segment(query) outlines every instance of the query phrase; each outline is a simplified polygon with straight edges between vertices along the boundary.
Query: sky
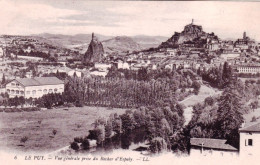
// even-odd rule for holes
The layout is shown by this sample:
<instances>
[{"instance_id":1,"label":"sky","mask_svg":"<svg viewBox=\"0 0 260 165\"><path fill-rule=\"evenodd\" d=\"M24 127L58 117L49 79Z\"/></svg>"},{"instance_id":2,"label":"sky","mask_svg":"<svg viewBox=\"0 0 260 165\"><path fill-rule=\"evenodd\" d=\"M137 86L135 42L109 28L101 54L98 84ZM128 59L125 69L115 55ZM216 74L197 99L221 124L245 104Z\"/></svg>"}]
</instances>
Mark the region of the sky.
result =
<instances>
[{"instance_id":1,"label":"sky","mask_svg":"<svg viewBox=\"0 0 260 165\"><path fill-rule=\"evenodd\" d=\"M195 24L202 25L205 32L213 32L222 38L241 38L244 31L246 31L249 37L260 41L260 2L222 2L210 1L206 2L162 1L100 1L66 0L0 0L0 34L21 35L26 35L44 33L65 34L69 35L80 34L88 34L94 32L100 34L112 36L126 35L127 36L139 35L160 36L170 37L176 31L181 32L185 25L189 24L193 18Z\"/></svg>"}]
</instances>

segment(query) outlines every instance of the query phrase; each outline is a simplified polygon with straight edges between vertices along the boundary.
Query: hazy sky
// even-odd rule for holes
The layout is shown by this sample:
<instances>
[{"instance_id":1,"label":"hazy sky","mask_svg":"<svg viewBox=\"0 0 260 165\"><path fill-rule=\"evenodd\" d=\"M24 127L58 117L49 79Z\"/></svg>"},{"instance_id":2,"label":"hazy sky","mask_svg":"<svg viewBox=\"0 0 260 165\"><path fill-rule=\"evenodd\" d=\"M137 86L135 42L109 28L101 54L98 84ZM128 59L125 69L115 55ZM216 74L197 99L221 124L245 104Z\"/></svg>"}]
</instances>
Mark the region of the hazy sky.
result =
<instances>
[{"instance_id":1,"label":"hazy sky","mask_svg":"<svg viewBox=\"0 0 260 165\"><path fill-rule=\"evenodd\" d=\"M140 1L103 1L57 0L0 0L0 34L15 34L24 35L42 33L76 34L81 33L89 33L93 32L106 35L149 35L153 36L157 35L170 37L176 31L182 31L184 26L190 23L192 18L195 20L195 24L202 25L206 32L214 32L222 38L235 38L242 37L242 33L246 31L248 35L252 38L260 40L260 3L256 2L178 2L162 1L158 2Z\"/></svg>"}]
</instances>

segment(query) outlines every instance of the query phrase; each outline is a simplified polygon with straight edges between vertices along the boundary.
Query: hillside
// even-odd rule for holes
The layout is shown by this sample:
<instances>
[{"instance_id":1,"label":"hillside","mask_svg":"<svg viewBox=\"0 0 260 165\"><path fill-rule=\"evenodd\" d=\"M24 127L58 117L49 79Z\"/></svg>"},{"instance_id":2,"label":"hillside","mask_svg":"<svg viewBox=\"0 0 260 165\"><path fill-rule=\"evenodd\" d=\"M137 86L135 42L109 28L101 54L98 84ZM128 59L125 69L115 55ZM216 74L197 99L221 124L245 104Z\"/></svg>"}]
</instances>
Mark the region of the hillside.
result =
<instances>
[{"instance_id":1,"label":"hillside","mask_svg":"<svg viewBox=\"0 0 260 165\"><path fill-rule=\"evenodd\" d=\"M122 36L118 36L111 39L106 40L102 42L103 46L104 46L105 52L111 53L112 52L121 52L134 51L138 51L142 49L141 45L140 45L131 38L130 37Z\"/></svg>"},{"instance_id":2,"label":"hillside","mask_svg":"<svg viewBox=\"0 0 260 165\"><path fill-rule=\"evenodd\" d=\"M167 39L167 37L159 36L153 36L137 35L139 36L135 36L131 37L134 41L141 45L142 47L146 49L149 48L154 47L158 47L161 43Z\"/></svg>"}]
</instances>

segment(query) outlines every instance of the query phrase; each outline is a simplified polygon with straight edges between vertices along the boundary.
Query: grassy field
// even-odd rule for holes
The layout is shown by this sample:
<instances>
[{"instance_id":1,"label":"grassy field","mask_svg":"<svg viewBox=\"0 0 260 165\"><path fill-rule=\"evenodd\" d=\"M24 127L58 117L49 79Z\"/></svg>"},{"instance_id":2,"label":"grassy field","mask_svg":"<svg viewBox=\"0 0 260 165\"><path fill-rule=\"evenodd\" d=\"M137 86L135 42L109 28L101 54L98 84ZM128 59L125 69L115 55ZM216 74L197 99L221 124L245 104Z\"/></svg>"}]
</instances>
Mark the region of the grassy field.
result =
<instances>
[{"instance_id":1,"label":"grassy field","mask_svg":"<svg viewBox=\"0 0 260 165\"><path fill-rule=\"evenodd\" d=\"M186 106L187 107L192 106L196 104L204 101L204 99L210 96L214 96L222 93L221 92L221 91L216 90L213 88L209 87L205 85L201 85L200 91L199 91L198 95L192 95L188 97L182 101L180 103Z\"/></svg>"},{"instance_id":2,"label":"grassy field","mask_svg":"<svg viewBox=\"0 0 260 165\"><path fill-rule=\"evenodd\" d=\"M221 91L218 91L212 88L205 85L202 85L198 94L199 95L192 95L187 97L187 98L180 102L181 104L185 105L186 108L184 109L185 125L188 124L192 117L192 106L198 103L202 103L205 99L206 98L210 96L215 96L221 94Z\"/></svg>"},{"instance_id":3,"label":"grassy field","mask_svg":"<svg viewBox=\"0 0 260 165\"><path fill-rule=\"evenodd\" d=\"M112 113L121 114L125 112L125 109L112 109L101 107L84 107L80 108L75 107L65 110L62 108L57 109L45 110L33 112L18 112L10 113L0 112L0 142L1 150L9 150L33 152L48 152L53 151L70 144L76 136L85 136L88 134L88 130L92 128L91 124L99 117L108 117ZM25 142L21 142L22 137L26 137L28 138Z\"/></svg>"}]
</instances>

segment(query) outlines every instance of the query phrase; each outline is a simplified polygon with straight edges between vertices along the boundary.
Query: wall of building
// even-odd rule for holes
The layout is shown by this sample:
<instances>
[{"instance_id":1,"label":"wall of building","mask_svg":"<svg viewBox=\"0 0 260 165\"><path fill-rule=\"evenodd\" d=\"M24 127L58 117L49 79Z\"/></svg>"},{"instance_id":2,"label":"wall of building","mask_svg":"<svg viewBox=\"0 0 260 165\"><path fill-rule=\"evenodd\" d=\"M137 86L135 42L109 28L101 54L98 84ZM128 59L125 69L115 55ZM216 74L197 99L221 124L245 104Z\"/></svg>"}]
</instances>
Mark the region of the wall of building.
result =
<instances>
[{"instance_id":1,"label":"wall of building","mask_svg":"<svg viewBox=\"0 0 260 165\"><path fill-rule=\"evenodd\" d=\"M212 150L208 149L203 149L203 151L200 149L195 148L191 148L190 151L190 156L197 156L201 155L206 156L238 156L238 152L228 151L213 150L212 148Z\"/></svg>"},{"instance_id":2,"label":"wall of building","mask_svg":"<svg viewBox=\"0 0 260 165\"><path fill-rule=\"evenodd\" d=\"M240 155L244 156L251 155L253 156L260 155L260 135L259 131L258 133L248 133L240 132ZM248 144L248 139L252 139L252 146Z\"/></svg>"},{"instance_id":3,"label":"wall of building","mask_svg":"<svg viewBox=\"0 0 260 165\"><path fill-rule=\"evenodd\" d=\"M56 85L51 85L35 86L31 86L25 87L25 98L30 98L30 97L34 98L38 98L43 96L44 94L53 93L63 93L64 91L64 84L60 84Z\"/></svg>"},{"instance_id":4,"label":"wall of building","mask_svg":"<svg viewBox=\"0 0 260 165\"><path fill-rule=\"evenodd\" d=\"M237 67L238 73L254 73L252 74L260 73L260 66L239 66Z\"/></svg>"},{"instance_id":5,"label":"wall of building","mask_svg":"<svg viewBox=\"0 0 260 165\"><path fill-rule=\"evenodd\" d=\"M10 98L12 98L16 96L18 97L21 96L25 97L24 96L24 88L21 84L16 81L11 81L10 83L6 84L6 91L8 94Z\"/></svg>"},{"instance_id":6,"label":"wall of building","mask_svg":"<svg viewBox=\"0 0 260 165\"><path fill-rule=\"evenodd\" d=\"M238 53L224 53L220 55L220 58L222 58L226 60L230 59L234 59L240 57L240 54Z\"/></svg>"},{"instance_id":7,"label":"wall of building","mask_svg":"<svg viewBox=\"0 0 260 165\"><path fill-rule=\"evenodd\" d=\"M26 98L30 98L30 97L34 98L38 98L43 96L44 94L53 93L63 93L64 91L64 84L50 85L32 86L27 86L25 87L20 84L16 81L14 80L6 85L6 91L9 95L10 98L17 96L17 97L22 96Z\"/></svg>"}]
</instances>

